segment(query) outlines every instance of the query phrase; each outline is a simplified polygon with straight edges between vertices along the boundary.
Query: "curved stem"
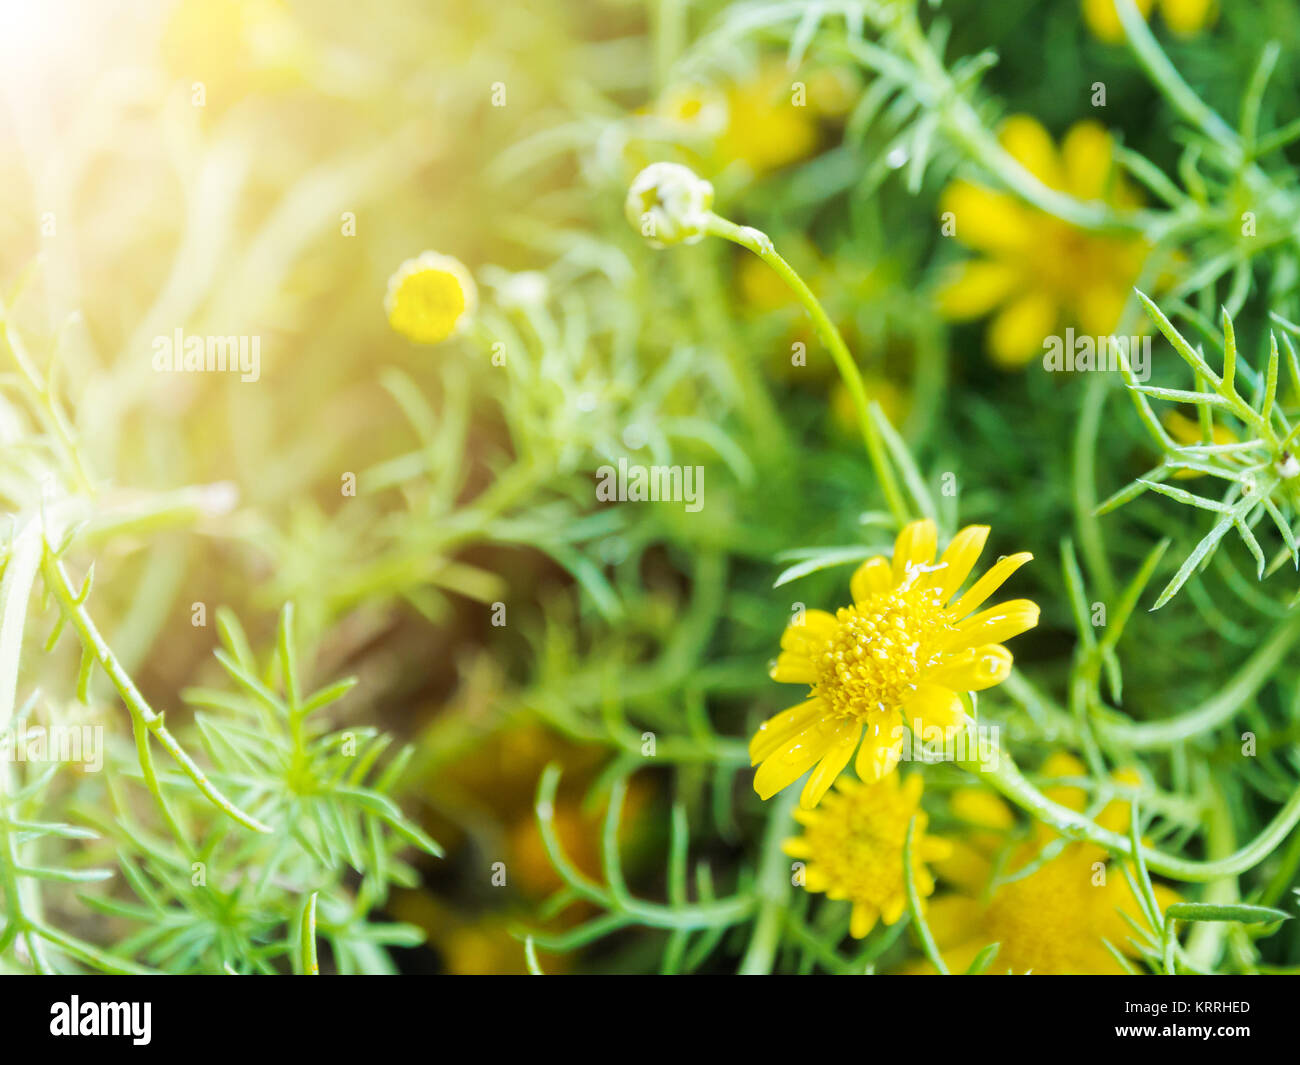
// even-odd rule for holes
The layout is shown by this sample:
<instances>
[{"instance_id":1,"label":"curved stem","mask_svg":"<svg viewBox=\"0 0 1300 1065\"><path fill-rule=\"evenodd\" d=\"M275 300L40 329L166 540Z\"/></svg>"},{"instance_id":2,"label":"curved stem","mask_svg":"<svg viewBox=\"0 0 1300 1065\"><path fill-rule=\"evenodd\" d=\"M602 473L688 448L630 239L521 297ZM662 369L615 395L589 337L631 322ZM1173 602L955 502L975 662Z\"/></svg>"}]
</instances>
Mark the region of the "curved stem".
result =
<instances>
[{"instance_id":1,"label":"curved stem","mask_svg":"<svg viewBox=\"0 0 1300 1065\"><path fill-rule=\"evenodd\" d=\"M1139 232L1149 224L1151 212L1137 210L1120 212L1103 203L1085 202L1045 184L1007 151L993 134L935 52L914 13L903 13L892 28L903 50L925 83L930 100L947 135L967 156L976 161L1016 196L1045 212L1080 228L1096 231Z\"/></svg>"},{"instance_id":2,"label":"curved stem","mask_svg":"<svg viewBox=\"0 0 1300 1065\"><path fill-rule=\"evenodd\" d=\"M1115 0L1116 12L1124 28L1128 42L1136 58L1153 83L1177 111L1202 130L1224 150L1234 149L1240 155L1240 143L1236 131L1222 118L1199 98L1182 77L1156 41L1145 19L1138 10L1132 0Z\"/></svg>"},{"instance_id":3,"label":"curved stem","mask_svg":"<svg viewBox=\"0 0 1300 1065\"><path fill-rule=\"evenodd\" d=\"M271 828L238 807L219 790L170 733L164 723L164 717L150 707L100 633L70 583L59 560L47 549L40 562L45 584L76 631L84 646L107 675L134 719L147 730L176 761L201 793L230 817L246 827L258 832L269 833ZM146 781L174 832L176 827L150 762L141 764Z\"/></svg>"},{"instance_id":4,"label":"curved stem","mask_svg":"<svg viewBox=\"0 0 1300 1065\"><path fill-rule=\"evenodd\" d=\"M740 975L765 975L771 973L780 939L789 892L789 882L786 872L786 859L782 846L800 789L790 785L773 800L762 847L761 863L758 873L757 893L760 900L760 907L751 940L738 970Z\"/></svg>"},{"instance_id":5,"label":"curved stem","mask_svg":"<svg viewBox=\"0 0 1300 1065\"><path fill-rule=\"evenodd\" d=\"M1228 721L1267 680L1300 636L1300 614L1296 614L1281 623L1236 674L1210 698L1188 712L1163 720L1136 723L1112 721L1099 722L1098 727L1114 742L1130 750L1143 750L1172 747L1204 735Z\"/></svg>"},{"instance_id":6,"label":"curved stem","mask_svg":"<svg viewBox=\"0 0 1300 1065\"><path fill-rule=\"evenodd\" d=\"M812 291L794 269L776 251L770 239L758 229L741 226L711 213L708 222L708 232L748 249L774 270L795 294L811 318L818 336L828 349L853 402L868 455L890 510L900 526L906 524L911 515L901 493L882 438L869 410L870 401L859 368L838 330Z\"/></svg>"},{"instance_id":7,"label":"curved stem","mask_svg":"<svg viewBox=\"0 0 1300 1065\"><path fill-rule=\"evenodd\" d=\"M998 792L1042 822L1070 839L1089 841L1117 855L1132 857L1133 845L1127 837L1103 828L1090 819L1047 798L1026 780L1005 752L997 749L984 751L982 757L958 759L959 766L986 779ZM1145 847L1140 848L1143 859L1151 871L1185 882L1208 882L1242 873L1264 861L1300 821L1300 788L1297 789L1265 829L1249 843L1228 855L1213 861L1197 861L1184 859Z\"/></svg>"}]
</instances>

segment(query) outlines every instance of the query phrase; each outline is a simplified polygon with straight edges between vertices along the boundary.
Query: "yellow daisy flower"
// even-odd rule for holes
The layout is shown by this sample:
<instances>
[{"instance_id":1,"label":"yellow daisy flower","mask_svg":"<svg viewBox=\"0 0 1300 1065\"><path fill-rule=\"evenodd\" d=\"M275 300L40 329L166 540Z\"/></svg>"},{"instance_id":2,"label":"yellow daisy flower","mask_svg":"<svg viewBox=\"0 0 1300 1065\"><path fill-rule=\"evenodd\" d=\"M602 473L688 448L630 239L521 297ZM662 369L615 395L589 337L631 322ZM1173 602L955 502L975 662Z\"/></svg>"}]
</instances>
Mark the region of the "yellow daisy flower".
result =
<instances>
[{"instance_id":1,"label":"yellow daisy flower","mask_svg":"<svg viewBox=\"0 0 1300 1065\"><path fill-rule=\"evenodd\" d=\"M405 261L389 279L385 307L390 325L395 331L417 343L431 345L440 343L464 327L477 306L477 290L472 277L462 263L451 257L427 250L418 257Z\"/></svg>"},{"instance_id":2,"label":"yellow daisy flower","mask_svg":"<svg viewBox=\"0 0 1300 1065\"><path fill-rule=\"evenodd\" d=\"M985 946L998 942L999 950L990 972L1024 974L1122 974L1124 970L1102 941L1133 957L1132 932L1124 914L1143 925L1141 910L1121 870L1108 866L1105 850L1085 841L1072 843L1026 876L1005 880L988 896L986 888L994 872L996 851L1016 819L1000 798L969 788L953 794L952 813L976 827L964 840L954 841L949 857L934 862L939 877L958 886L961 892L932 899L927 908L927 922L948 968L953 973L964 973ZM1060 838L1049 826L1037 825L1034 838L1016 850L1002 876L1006 879L1038 859L1046 845ZM1085 767L1071 755L1059 752L1045 761L1042 772L1049 777L1087 776ZM1111 831L1127 832L1130 803L1115 799L1096 820ZM1060 785L1043 790L1053 801L1082 812L1087 796L1081 788ZM1157 884L1155 893L1161 909L1178 898L1171 890ZM1135 773L1122 771L1114 775L1117 782L1131 786L1139 782ZM926 962L910 967L912 973L932 971Z\"/></svg>"},{"instance_id":3,"label":"yellow daisy flower","mask_svg":"<svg viewBox=\"0 0 1300 1065\"><path fill-rule=\"evenodd\" d=\"M816 766L802 793L801 806L814 808L857 751L855 770L864 781L876 781L894 769L902 754L906 726L929 739L939 733L948 738L969 724L960 692L983 690L1007 678L1013 658L1001 643L1037 625L1039 607L1029 600L1012 600L975 613L1015 570L1033 557L1025 552L1002 558L961 597L953 599L974 566L990 531L988 526L969 526L959 531L936 564L937 529L929 518L908 524L897 537L892 563L880 555L863 562L849 581L854 604L832 613L813 609L785 630L771 676L779 682L811 685L810 698L763 723L750 743L751 764L758 765L753 787L764 801Z\"/></svg>"},{"instance_id":4,"label":"yellow daisy flower","mask_svg":"<svg viewBox=\"0 0 1300 1065\"><path fill-rule=\"evenodd\" d=\"M1089 233L1027 205L1011 195L957 180L942 193L941 210L955 222L955 239L984 255L956 265L938 293L939 308L951 320L975 319L996 311L986 338L992 359L1005 368L1019 368L1043 352L1043 340L1069 321L1090 336L1111 335L1149 249L1141 238L1104 236ZM1116 206L1135 206L1137 195L1113 170L1113 142L1108 132L1096 121L1081 121L1070 128L1058 150L1045 128L1030 116L1008 118L999 135L1003 147L1044 184L1085 201L1104 201Z\"/></svg>"},{"instance_id":5,"label":"yellow daisy flower","mask_svg":"<svg viewBox=\"0 0 1300 1065\"><path fill-rule=\"evenodd\" d=\"M880 919L887 925L897 922L907 905L902 856L910 822L916 817L911 857L914 883L920 897L932 895L935 883L925 863L947 857L951 850L948 841L924 834L928 818L919 808L923 785L919 774L913 774L900 786L898 774L863 785L843 776L818 810L798 810L794 816L805 829L803 835L784 842L785 854L806 863L803 886L810 892L823 892L831 899L852 902L850 932L854 938L864 938Z\"/></svg>"},{"instance_id":6,"label":"yellow daisy flower","mask_svg":"<svg viewBox=\"0 0 1300 1065\"><path fill-rule=\"evenodd\" d=\"M1193 36L1209 26L1218 14L1216 0L1160 0L1160 12L1165 23L1174 34L1184 37ZM1081 0L1084 20L1095 37L1109 43L1119 43L1125 40L1125 34L1114 5L1114 0ZM1135 0L1136 6L1144 19L1149 17L1156 0Z\"/></svg>"}]
</instances>

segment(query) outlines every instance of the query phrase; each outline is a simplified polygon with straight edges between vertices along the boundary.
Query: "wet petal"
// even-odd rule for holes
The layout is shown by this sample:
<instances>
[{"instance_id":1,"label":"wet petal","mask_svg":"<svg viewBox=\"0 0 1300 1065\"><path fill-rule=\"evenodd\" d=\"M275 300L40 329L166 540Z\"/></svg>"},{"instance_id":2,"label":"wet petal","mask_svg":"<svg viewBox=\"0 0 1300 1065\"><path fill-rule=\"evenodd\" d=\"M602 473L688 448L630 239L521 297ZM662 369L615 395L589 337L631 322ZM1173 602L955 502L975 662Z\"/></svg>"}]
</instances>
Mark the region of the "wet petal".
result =
<instances>
[{"instance_id":1,"label":"wet petal","mask_svg":"<svg viewBox=\"0 0 1300 1065\"><path fill-rule=\"evenodd\" d=\"M1010 652L1000 644L989 644L971 649L949 659L929 675L933 682L947 686L956 691L981 691L1001 683L1010 673L1014 661Z\"/></svg>"},{"instance_id":2,"label":"wet petal","mask_svg":"<svg viewBox=\"0 0 1300 1065\"><path fill-rule=\"evenodd\" d=\"M932 577L932 585L942 593L942 602L946 603L958 590L971 572L982 551L991 528L986 525L971 525L960 530L954 537L940 558L940 567Z\"/></svg>"},{"instance_id":3,"label":"wet petal","mask_svg":"<svg viewBox=\"0 0 1300 1065\"><path fill-rule=\"evenodd\" d=\"M754 787L760 798L766 800L796 781L819 761L835 746L841 742L845 733L861 727L858 722L848 719L821 720L812 724L791 738L789 742L766 757L755 774Z\"/></svg>"},{"instance_id":4,"label":"wet petal","mask_svg":"<svg viewBox=\"0 0 1300 1065\"><path fill-rule=\"evenodd\" d=\"M825 706L819 698L813 698L775 715L759 726L750 742L749 749L752 765L761 761L825 714Z\"/></svg>"},{"instance_id":5,"label":"wet petal","mask_svg":"<svg viewBox=\"0 0 1300 1065\"><path fill-rule=\"evenodd\" d=\"M861 726L856 722L850 722L853 727L844 731L841 737L826 753L817 767L810 776L801 795L800 804L804 809L810 809L816 806L850 761L861 736Z\"/></svg>"},{"instance_id":6,"label":"wet petal","mask_svg":"<svg viewBox=\"0 0 1300 1065\"><path fill-rule=\"evenodd\" d=\"M870 783L881 779L893 771L901 757L904 740L902 721L897 715L893 715L892 723L876 725L875 731L868 727L855 761L855 770L862 781Z\"/></svg>"},{"instance_id":7,"label":"wet petal","mask_svg":"<svg viewBox=\"0 0 1300 1065\"><path fill-rule=\"evenodd\" d=\"M927 518L912 522L905 526L896 539L892 567L893 584L898 585L904 582L910 572L921 566L928 566L933 562L937 541L937 529L933 520Z\"/></svg>"},{"instance_id":8,"label":"wet petal","mask_svg":"<svg viewBox=\"0 0 1300 1065\"><path fill-rule=\"evenodd\" d=\"M975 611L1002 586L1017 569L1034 558L1030 552L1019 552L999 560L950 607L949 611L955 620L960 620Z\"/></svg>"},{"instance_id":9,"label":"wet petal","mask_svg":"<svg viewBox=\"0 0 1300 1065\"><path fill-rule=\"evenodd\" d=\"M1001 643L1034 627L1038 622L1040 611L1036 603L1024 599L1008 601L971 616L959 624L955 633L949 637L945 650L955 652L990 643Z\"/></svg>"}]
</instances>

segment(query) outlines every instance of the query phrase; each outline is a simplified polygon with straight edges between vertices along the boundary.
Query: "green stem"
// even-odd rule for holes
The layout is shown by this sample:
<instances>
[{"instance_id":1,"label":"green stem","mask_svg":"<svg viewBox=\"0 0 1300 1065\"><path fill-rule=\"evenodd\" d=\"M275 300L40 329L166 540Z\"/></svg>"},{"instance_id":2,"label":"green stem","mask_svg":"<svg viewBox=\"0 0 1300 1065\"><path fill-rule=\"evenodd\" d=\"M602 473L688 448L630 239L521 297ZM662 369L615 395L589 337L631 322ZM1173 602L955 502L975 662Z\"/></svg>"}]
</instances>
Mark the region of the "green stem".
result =
<instances>
[{"instance_id":1,"label":"green stem","mask_svg":"<svg viewBox=\"0 0 1300 1065\"><path fill-rule=\"evenodd\" d=\"M1168 719L1137 723L1111 721L1099 722L1098 726L1113 742L1130 750L1168 748L1205 735L1227 722L1266 681L1300 636L1300 613L1282 622L1237 673L1210 698L1192 710Z\"/></svg>"},{"instance_id":2,"label":"green stem","mask_svg":"<svg viewBox=\"0 0 1300 1065\"><path fill-rule=\"evenodd\" d=\"M742 975L766 975L771 973L784 922L790 887L786 859L782 846L790 827L791 816L801 789L792 785L783 790L773 801L762 846L757 888L760 906L752 937L738 971Z\"/></svg>"},{"instance_id":3,"label":"green stem","mask_svg":"<svg viewBox=\"0 0 1300 1065\"><path fill-rule=\"evenodd\" d=\"M911 62L926 91L927 101L935 110L946 134L969 157L976 161L1008 189L1026 202L1070 224L1089 230L1141 232L1150 224L1150 212L1138 211L1119 212L1102 203L1085 203L1068 194L1049 187L1029 171L1002 146L935 53L914 12L908 11L892 25L892 30L903 51Z\"/></svg>"},{"instance_id":4,"label":"green stem","mask_svg":"<svg viewBox=\"0 0 1300 1065\"><path fill-rule=\"evenodd\" d=\"M1138 10L1132 0L1115 0L1117 14L1124 28L1128 42L1139 63L1152 81L1174 108L1193 124L1199 127L1218 145L1225 150L1234 149L1240 156L1240 144L1237 134L1228 123L1202 101L1181 76L1156 41L1145 19Z\"/></svg>"},{"instance_id":5,"label":"green stem","mask_svg":"<svg viewBox=\"0 0 1300 1065\"><path fill-rule=\"evenodd\" d=\"M52 593L84 644L107 675L132 715L176 761L202 794L236 821L255 831L270 832L270 828L235 805L214 785L165 727L163 716L152 709L105 641L74 591L58 559L47 550L40 561L46 586ZM174 832L176 827L157 778L149 762L141 765L147 783Z\"/></svg>"},{"instance_id":6,"label":"green stem","mask_svg":"<svg viewBox=\"0 0 1300 1065\"><path fill-rule=\"evenodd\" d=\"M1005 797L1069 839L1089 841L1117 855L1133 857L1133 845L1127 837L1103 828L1078 812L1050 800L1024 778L1005 751L996 748L983 751L982 758L958 759L957 765L983 778ZM1228 855L1213 861L1197 861L1184 859L1145 847L1141 848L1142 857L1151 871L1186 882L1208 882L1239 874L1254 867L1266 859L1300 821L1300 788L1296 789L1272 821L1254 840Z\"/></svg>"},{"instance_id":7,"label":"green stem","mask_svg":"<svg viewBox=\"0 0 1300 1065\"><path fill-rule=\"evenodd\" d=\"M941 975L950 975L949 970L938 948L924 916L921 899L915 883L914 867L912 858L916 821L914 815L909 822L903 852L903 867L908 907L925 955Z\"/></svg>"},{"instance_id":8,"label":"green stem","mask_svg":"<svg viewBox=\"0 0 1300 1065\"><path fill-rule=\"evenodd\" d=\"M869 409L870 400L858 366L838 330L810 288L784 258L777 253L770 239L758 229L741 226L711 213L708 222L708 232L746 248L774 270L795 294L811 318L818 336L828 349L853 402L868 455L890 510L900 527L907 523L911 515L899 488L885 445Z\"/></svg>"}]
</instances>

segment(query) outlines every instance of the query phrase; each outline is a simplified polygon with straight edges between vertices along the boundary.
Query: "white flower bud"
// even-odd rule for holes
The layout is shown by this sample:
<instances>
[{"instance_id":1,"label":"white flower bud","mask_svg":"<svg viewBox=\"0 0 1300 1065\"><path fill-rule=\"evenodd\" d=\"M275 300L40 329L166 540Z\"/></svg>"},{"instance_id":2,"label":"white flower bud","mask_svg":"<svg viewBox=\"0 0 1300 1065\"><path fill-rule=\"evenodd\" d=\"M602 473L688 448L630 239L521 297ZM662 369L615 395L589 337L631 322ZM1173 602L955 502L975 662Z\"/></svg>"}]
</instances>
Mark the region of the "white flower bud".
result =
<instances>
[{"instance_id":1,"label":"white flower bud","mask_svg":"<svg viewBox=\"0 0 1300 1065\"><path fill-rule=\"evenodd\" d=\"M632 182L625 203L625 212L630 224L640 232L655 248L681 243L697 243L705 237L714 195L713 186L686 167L676 163L658 162L646 167Z\"/></svg>"}]
</instances>

